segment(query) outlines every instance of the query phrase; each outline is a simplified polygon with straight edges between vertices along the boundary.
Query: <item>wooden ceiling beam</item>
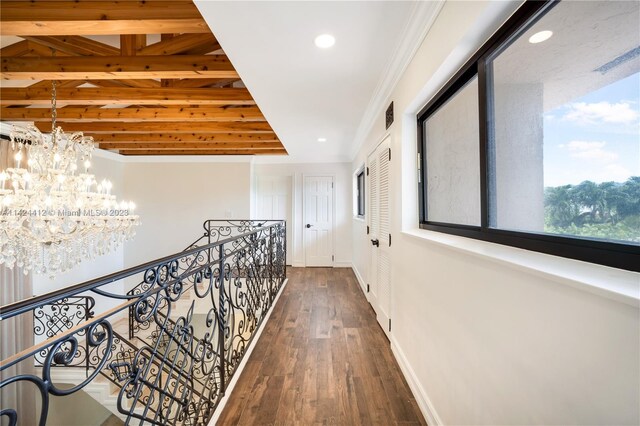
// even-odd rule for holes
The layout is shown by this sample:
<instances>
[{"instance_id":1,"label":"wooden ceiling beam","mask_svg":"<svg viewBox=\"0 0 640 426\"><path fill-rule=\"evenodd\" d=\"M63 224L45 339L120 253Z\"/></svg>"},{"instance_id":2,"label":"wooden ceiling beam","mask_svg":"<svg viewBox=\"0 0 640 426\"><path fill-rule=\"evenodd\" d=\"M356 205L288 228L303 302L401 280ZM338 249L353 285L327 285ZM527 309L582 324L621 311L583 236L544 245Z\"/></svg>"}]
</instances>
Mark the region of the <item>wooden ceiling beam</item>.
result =
<instances>
[{"instance_id":1,"label":"wooden ceiling beam","mask_svg":"<svg viewBox=\"0 0 640 426\"><path fill-rule=\"evenodd\" d=\"M78 87L86 82L82 80L66 80L62 81L56 81L56 89L63 88L71 88ZM43 80L45 81L40 81L29 86L28 87L32 89L41 89L39 88L48 89L52 89L52 81L48 80Z\"/></svg>"},{"instance_id":2,"label":"wooden ceiling beam","mask_svg":"<svg viewBox=\"0 0 640 426\"><path fill-rule=\"evenodd\" d=\"M232 143L135 143L131 144L117 143L100 143L99 146L102 149L115 150L147 150L188 149L192 150L199 149L211 150L216 149L236 149L251 150L274 149L283 149L281 142L264 142L252 143L234 142Z\"/></svg>"},{"instance_id":3,"label":"wooden ceiling beam","mask_svg":"<svg viewBox=\"0 0 640 426\"><path fill-rule=\"evenodd\" d=\"M279 142L278 137L273 133L178 133L174 134L166 133L142 133L138 134L124 133L98 134L89 132L85 132L85 136L92 136L97 143L111 143L136 144L141 142L162 143L175 143L204 142L208 143L217 142Z\"/></svg>"},{"instance_id":4,"label":"wooden ceiling beam","mask_svg":"<svg viewBox=\"0 0 640 426\"><path fill-rule=\"evenodd\" d=\"M160 82L156 80L150 79L121 79L119 80L89 80L86 82L99 87L109 87L113 88L120 87L147 88L160 88Z\"/></svg>"},{"instance_id":5,"label":"wooden ceiling beam","mask_svg":"<svg viewBox=\"0 0 640 426\"><path fill-rule=\"evenodd\" d=\"M191 33L209 33L210 31L205 21L201 18L195 19L161 19L155 20L151 19L139 20L118 20L70 21L27 21L3 22L0 26L0 35L6 36L39 35L49 35L53 36L73 34L78 35L119 35L123 33L132 34L152 34L158 32L176 32L183 31Z\"/></svg>"},{"instance_id":6,"label":"wooden ceiling beam","mask_svg":"<svg viewBox=\"0 0 640 426\"><path fill-rule=\"evenodd\" d=\"M194 107L172 106L165 108L98 108L94 107L86 108L69 107L58 110L57 116L60 121L75 122L109 121L126 122L137 122L148 121L153 122L180 121L201 122L205 121L216 122L261 122L266 120L258 107L234 107L230 108L216 107ZM52 112L47 108L0 108L0 118L4 120L17 121L50 121Z\"/></svg>"},{"instance_id":7,"label":"wooden ceiling beam","mask_svg":"<svg viewBox=\"0 0 640 426\"><path fill-rule=\"evenodd\" d=\"M187 104L196 105L256 105L248 90L241 88L136 88L124 87L122 88L61 88L57 90L57 97L59 105L104 105L108 104L131 105L183 105ZM51 96L50 87L28 88L0 88L0 105L30 105L42 101L49 101Z\"/></svg>"},{"instance_id":8,"label":"wooden ceiling beam","mask_svg":"<svg viewBox=\"0 0 640 426\"><path fill-rule=\"evenodd\" d=\"M81 35L124 34L190 33L209 33L209 29L192 1L45 1L41 0L21 1L11 1L3 0L0 4L0 35L66 35L70 34Z\"/></svg>"},{"instance_id":9,"label":"wooden ceiling beam","mask_svg":"<svg viewBox=\"0 0 640 426\"><path fill-rule=\"evenodd\" d=\"M215 52L219 52L215 54L217 54L226 55L219 44L216 43L213 48L213 50L210 50L212 46L205 45L199 46L184 52L183 53L183 54L188 55L194 55L209 54Z\"/></svg>"},{"instance_id":10,"label":"wooden ceiling beam","mask_svg":"<svg viewBox=\"0 0 640 426\"><path fill-rule=\"evenodd\" d=\"M72 79L104 79L111 80L115 79L180 78L239 78L238 74L225 56L221 55L180 55L176 56L123 56L43 57L44 58L2 57L2 67L0 75L2 79L15 79L22 80L29 79L38 80L57 79L61 80Z\"/></svg>"},{"instance_id":11,"label":"wooden ceiling beam","mask_svg":"<svg viewBox=\"0 0 640 426\"><path fill-rule=\"evenodd\" d=\"M190 19L202 17L192 0L156 1L135 0L120 1L116 0L108 1L99 0L83 1L72 0L62 1L40 0L19 0L15 1L3 0L0 9L2 13L1 22L26 21L30 20L37 21L60 21L113 20L178 19ZM172 31L163 31L167 33Z\"/></svg>"},{"instance_id":12,"label":"wooden ceiling beam","mask_svg":"<svg viewBox=\"0 0 640 426\"><path fill-rule=\"evenodd\" d=\"M120 49L114 47L82 36L24 36L25 39L33 43L45 46L70 55L87 56L116 56L120 54ZM8 56L15 56L13 55L5 55Z\"/></svg>"},{"instance_id":13,"label":"wooden ceiling beam","mask_svg":"<svg viewBox=\"0 0 640 426\"><path fill-rule=\"evenodd\" d=\"M221 48L213 34L181 34L170 38L166 38L158 42L139 49L138 52L139 55L168 55L183 54L196 50L204 52L201 54L212 52Z\"/></svg>"},{"instance_id":14,"label":"wooden ceiling beam","mask_svg":"<svg viewBox=\"0 0 640 426\"><path fill-rule=\"evenodd\" d=\"M161 37L160 42L166 42L174 38L174 37L180 35L178 34L161 34ZM161 87L172 87L173 84L172 84L174 80L165 79L161 79L160 82L161 83Z\"/></svg>"},{"instance_id":15,"label":"wooden ceiling beam","mask_svg":"<svg viewBox=\"0 0 640 426\"><path fill-rule=\"evenodd\" d=\"M252 151L250 150L226 149L222 150L121 150L118 152L122 155L155 155L153 156L162 155L287 155L287 151L284 149L274 149L256 150Z\"/></svg>"},{"instance_id":16,"label":"wooden ceiling beam","mask_svg":"<svg viewBox=\"0 0 640 426\"><path fill-rule=\"evenodd\" d=\"M30 54L23 56L24 57L36 58L45 57L53 57L53 50L49 47L42 44L31 42L33 41L27 40L30 50ZM70 56L67 52L56 52L56 57L65 57Z\"/></svg>"},{"instance_id":17,"label":"wooden ceiling beam","mask_svg":"<svg viewBox=\"0 0 640 426\"><path fill-rule=\"evenodd\" d=\"M140 34L124 34L120 36L120 56L134 56L137 54L138 50L144 48L146 45L146 35Z\"/></svg>"},{"instance_id":18,"label":"wooden ceiling beam","mask_svg":"<svg viewBox=\"0 0 640 426\"><path fill-rule=\"evenodd\" d=\"M231 133L270 133L274 131L267 122L202 122L194 123L181 121L179 122L133 122L129 123L117 122L107 122L103 121L95 122L71 122L65 121L58 119L59 124L68 132L80 131L90 133L131 133L154 132L189 133L194 131L216 133L214 132ZM35 122L36 127L42 131L51 127L50 121Z\"/></svg>"},{"instance_id":19,"label":"wooden ceiling beam","mask_svg":"<svg viewBox=\"0 0 640 426\"><path fill-rule=\"evenodd\" d=\"M174 80L171 87L195 88L208 87L216 85L225 85L235 83L233 82L242 81L239 79L183 79L179 80Z\"/></svg>"},{"instance_id":20,"label":"wooden ceiling beam","mask_svg":"<svg viewBox=\"0 0 640 426\"><path fill-rule=\"evenodd\" d=\"M24 41L17 42L0 49L0 57L8 57L6 56L14 57L18 57L27 54L31 51L28 40L22 40Z\"/></svg>"}]
</instances>

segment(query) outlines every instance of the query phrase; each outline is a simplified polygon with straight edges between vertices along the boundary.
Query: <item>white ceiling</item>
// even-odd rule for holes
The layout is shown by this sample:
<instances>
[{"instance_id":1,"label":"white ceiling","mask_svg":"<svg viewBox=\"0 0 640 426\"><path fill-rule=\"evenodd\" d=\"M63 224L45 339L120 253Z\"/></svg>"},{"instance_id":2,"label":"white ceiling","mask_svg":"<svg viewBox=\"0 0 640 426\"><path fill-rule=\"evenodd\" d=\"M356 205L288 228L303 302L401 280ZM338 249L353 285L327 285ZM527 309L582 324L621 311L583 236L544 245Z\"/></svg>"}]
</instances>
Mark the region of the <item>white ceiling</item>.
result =
<instances>
[{"instance_id":1,"label":"white ceiling","mask_svg":"<svg viewBox=\"0 0 640 426\"><path fill-rule=\"evenodd\" d=\"M389 72L389 65L400 44L419 2L401 1L325 2L321 1L303 2L269 1L261 2L195 0L197 6L258 104L290 154L289 162L350 161L358 128L377 88ZM314 44L314 37L327 32L335 36L336 44L330 49L319 49ZM327 143L316 142L319 137L327 138Z\"/></svg>"},{"instance_id":2,"label":"white ceiling","mask_svg":"<svg viewBox=\"0 0 640 426\"><path fill-rule=\"evenodd\" d=\"M493 64L495 83L502 85L522 84L539 85L544 88L544 106L546 111L636 73L640 66L640 56L631 57L604 73L600 73L597 69L639 46L640 42L640 3L636 1L578 2L561 2L530 28L495 60ZM546 41L532 45L528 40L531 35L544 30L553 30L553 36Z\"/></svg>"}]
</instances>

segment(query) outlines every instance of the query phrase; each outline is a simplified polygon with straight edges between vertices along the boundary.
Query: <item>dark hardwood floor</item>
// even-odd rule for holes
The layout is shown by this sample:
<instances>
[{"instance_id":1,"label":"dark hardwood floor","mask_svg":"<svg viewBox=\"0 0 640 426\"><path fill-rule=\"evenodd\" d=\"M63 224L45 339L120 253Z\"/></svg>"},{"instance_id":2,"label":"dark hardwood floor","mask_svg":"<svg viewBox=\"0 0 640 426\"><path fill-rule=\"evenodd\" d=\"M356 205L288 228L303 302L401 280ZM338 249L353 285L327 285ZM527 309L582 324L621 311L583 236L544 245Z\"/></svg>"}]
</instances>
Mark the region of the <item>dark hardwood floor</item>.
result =
<instances>
[{"instance_id":1,"label":"dark hardwood floor","mask_svg":"<svg viewBox=\"0 0 640 426\"><path fill-rule=\"evenodd\" d=\"M426 424L390 349L388 340L376 321L375 314L359 288L352 270L345 268L288 268L289 282L278 302L219 420L218 425L306 425L325 424L348 425L422 425Z\"/></svg>"}]
</instances>

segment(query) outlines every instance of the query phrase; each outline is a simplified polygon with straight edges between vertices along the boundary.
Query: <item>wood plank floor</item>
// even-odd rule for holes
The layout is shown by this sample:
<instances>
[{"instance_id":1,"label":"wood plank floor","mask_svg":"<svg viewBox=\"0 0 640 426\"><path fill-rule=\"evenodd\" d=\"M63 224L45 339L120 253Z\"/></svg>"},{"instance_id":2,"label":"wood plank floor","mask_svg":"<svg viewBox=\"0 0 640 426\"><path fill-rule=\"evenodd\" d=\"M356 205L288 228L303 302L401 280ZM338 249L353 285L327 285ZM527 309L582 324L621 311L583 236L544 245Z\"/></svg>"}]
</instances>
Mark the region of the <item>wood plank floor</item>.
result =
<instances>
[{"instance_id":1,"label":"wood plank floor","mask_svg":"<svg viewBox=\"0 0 640 426\"><path fill-rule=\"evenodd\" d=\"M352 270L345 268L288 268L289 281L274 310L219 420L218 425L311 425L322 424L351 425L422 425L426 424L393 356L387 339L377 322L373 311L360 290Z\"/></svg>"}]
</instances>

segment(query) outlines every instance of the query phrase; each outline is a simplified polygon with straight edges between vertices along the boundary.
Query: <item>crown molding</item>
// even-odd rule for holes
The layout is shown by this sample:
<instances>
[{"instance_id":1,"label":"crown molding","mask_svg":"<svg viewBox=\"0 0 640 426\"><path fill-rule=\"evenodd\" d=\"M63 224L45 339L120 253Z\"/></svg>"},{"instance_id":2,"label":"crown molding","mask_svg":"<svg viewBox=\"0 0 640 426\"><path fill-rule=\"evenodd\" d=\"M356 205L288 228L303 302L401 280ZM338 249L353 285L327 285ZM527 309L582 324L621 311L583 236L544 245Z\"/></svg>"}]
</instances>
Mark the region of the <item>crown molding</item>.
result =
<instances>
[{"instance_id":1,"label":"crown molding","mask_svg":"<svg viewBox=\"0 0 640 426\"><path fill-rule=\"evenodd\" d=\"M444 0L437 1L420 1L415 3L411 12L411 16L404 29L398 46L375 90L364 113L357 130L352 150L349 157L353 161L363 145L366 137L379 117L387 108L387 102L396 86L439 14L445 2Z\"/></svg>"}]
</instances>

